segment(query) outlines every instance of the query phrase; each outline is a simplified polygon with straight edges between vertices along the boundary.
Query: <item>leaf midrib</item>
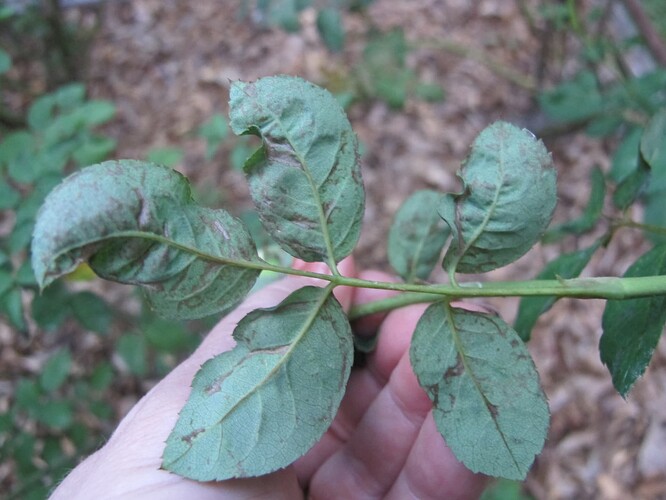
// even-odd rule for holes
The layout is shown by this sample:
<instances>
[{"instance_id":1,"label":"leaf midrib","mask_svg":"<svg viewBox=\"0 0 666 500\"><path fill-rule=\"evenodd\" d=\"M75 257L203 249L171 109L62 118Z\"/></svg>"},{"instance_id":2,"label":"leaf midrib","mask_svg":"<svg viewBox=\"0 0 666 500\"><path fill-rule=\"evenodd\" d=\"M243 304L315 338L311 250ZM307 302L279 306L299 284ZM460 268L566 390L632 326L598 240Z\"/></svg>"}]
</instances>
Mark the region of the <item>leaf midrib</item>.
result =
<instances>
[{"instance_id":1,"label":"leaf midrib","mask_svg":"<svg viewBox=\"0 0 666 500\"><path fill-rule=\"evenodd\" d=\"M306 319L301 328L294 338L288 349L284 353L280 359L270 371L255 385L253 389L249 391L231 407L221 419L217 421L214 425L220 424L226 417L232 413L246 400L257 392L259 387L263 387L290 359L292 353L295 349L306 336L312 326L318 315L320 310L328 299L334 287L334 284L329 284L323 291L312 312ZM256 351L250 351L251 354Z\"/></svg>"},{"instance_id":2,"label":"leaf midrib","mask_svg":"<svg viewBox=\"0 0 666 500\"><path fill-rule=\"evenodd\" d=\"M492 416L492 414L488 408L492 404L487 398L472 370L467 361L467 356L458 331L454 321L454 314L451 305L445 302L443 306L445 309L446 318L451 327L451 332L455 347L460 356L463 366L465 374L468 374L484 403L486 409L490 415L494 425L503 442L505 447L509 453L516 468L520 474L524 474L513 452L506 439L504 432L500 427L497 419Z\"/></svg>"},{"instance_id":3,"label":"leaf midrib","mask_svg":"<svg viewBox=\"0 0 666 500\"><path fill-rule=\"evenodd\" d=\"M332 272L337 275L339 274L336 263L334 251L328 226L328 221L324 212L319 190L311 174L310 169L305 160L303 155L296 147L293 140L287 132L288 128L284 126L282 121L279 116L273 112L273 110L263 105L263 103L258 103L271 115L274 121L278 125L293 151L302 168L312 192L315 202L327 254L327 262Z\"/></svg>"}]
</instances>

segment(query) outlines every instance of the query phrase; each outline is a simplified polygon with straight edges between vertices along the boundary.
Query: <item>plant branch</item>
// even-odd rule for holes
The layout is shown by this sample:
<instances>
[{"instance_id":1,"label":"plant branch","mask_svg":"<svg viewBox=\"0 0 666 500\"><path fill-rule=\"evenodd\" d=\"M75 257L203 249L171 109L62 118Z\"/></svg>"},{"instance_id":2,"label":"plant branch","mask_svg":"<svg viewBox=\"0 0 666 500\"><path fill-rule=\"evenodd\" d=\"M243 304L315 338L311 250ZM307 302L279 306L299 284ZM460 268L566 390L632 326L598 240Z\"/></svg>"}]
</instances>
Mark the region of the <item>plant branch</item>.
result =
<instances>
[{"instance_id":1,"label":"plant branch","mask_svg":"<svg viewBox=\"0 0 666 500\"><path fill-rule=\"evenodd\" d=\"M512 297L543 296L621 300L656 295L666 295L666 276L628 277L606 277L542 280L491 282L471 282L452 284L420 284L377 281L307 271L271 264L262 260L250 261L226 258L207 254L189 246L180 244L159 235L137 231L125 231L114 234L113 238L139 237L159 242L189 253L207 261L249 269L262 270L323 280L335 286L346 286L407 292L401 295L355 307L349 314L352 319L377 312L387 311L410 304L449 299L480 297Z\"/></svg>"},{"instance_id":2,"label":"plant branch","mask_svg":"<svg viewBox=\"0 0 666 500\"><path fill-rule=\"evenodd\" d=\"M623 0L623 4L636 24L650 52L658 63L663 66L666 65L666 44L654 27L644 10L639 0Z\"/></svg>"},{"instance_id":3,"label":"plant branch","mask_svg":"<svg viewBox=\"0 0 666 500\"><path fill-rule=\"evenodd\" d=\"M472 60L481 64L497 75L526 90L533 92L537 90L537 85L532 78L528 75L520 73L512 69L507 65L488 57L483 51L476 49L448 39L432 39L416 42L415 46L421 48L425 47L439 49L460 57Z\"/></svg>"},{"instance_id":4,"label":"plant branch","mask_svg":"<svg viewBox=\"0 0 666 500\"><path fill-rule=\"evenodd\" d=\"M642 223L629 219L619 219L621 220L612 221L614 227L621 228L619 227L633 228L652 233L657 235L666 236L666 227L649 224Z\"/></svg>"}]
</instances>

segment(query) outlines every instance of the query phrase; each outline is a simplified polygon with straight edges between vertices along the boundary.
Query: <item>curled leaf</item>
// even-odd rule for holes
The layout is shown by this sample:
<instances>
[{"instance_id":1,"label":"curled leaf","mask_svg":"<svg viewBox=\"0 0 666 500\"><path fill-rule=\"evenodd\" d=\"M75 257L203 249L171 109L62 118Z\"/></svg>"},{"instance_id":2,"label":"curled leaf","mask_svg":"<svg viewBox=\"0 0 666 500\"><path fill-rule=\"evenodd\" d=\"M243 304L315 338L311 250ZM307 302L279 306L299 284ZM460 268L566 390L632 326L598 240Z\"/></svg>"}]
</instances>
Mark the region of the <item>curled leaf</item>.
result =
<instances>
[{"instance_id":1,"label":"curled leaf","mask_svg":"<svg viewBox=\"0 0 666 500\"><path fill-rule=\"evenodd\" d=\"M265 77L253 83L235 82L231 88L230 113L232 130L237 134L254 134L262 138L263 146L244 164L251 194L262 222L269 233L290 254L307 261L337 262L351 253L359 237L365 199L357 151L357 141L343 110L332 95L323 89L301 79L287 76Z\"/></svg>"},{"instance_id":2,"label":"curled leaf","mask_svg":"<svg viewBox=\"0 0 666 500\"><path fill-rule=\"evenodd\" d=\"M305 287L293 293L275 308L253 311L240 321L234 333L237 347L206 362L195 377L191 394L167 443L163 458L163 467L186 477L203 481L262 475L287 466L308 451L331 424L343 395L353 359L352 330L342 309L329 288Z\"/></svg>"},{"instance_id":3,"label":"curled leaf","mask_svg":"<svg viewBox=\"0 0 666 500\"><path fill-rule=\"evenodd\" d=\"M556 176L551 157L542 142L538 140L528 131L504 122L498 122L483 130L476 139L459 175L465 185L462 194L444 196L439 209L440 216L450 225L453 236L452 242L445 256L443 267L450 272L473 273L486 272L513 262L527 252L539 239L550 222L556 203Z\"/></svg>"},{"instance_id":4,"label":"curled leaf","mask_svg":"<svg viewBox=\"0 0 666 500\"><path fill-rule=\"evenodd\" d=\"M124 283L144 285L151 302L160 313L175 318L193 318L226 311L236 305L252 287L259 273L251 264L259 261L252 240L240 222L224 211L203 208L193 202L188 181L180 174L168 168L143 162L125 160L106 162L86 168L68 177L48 195L37 216L32 245L32 264L38 284L43 288L57 278L72 271L83 261L87 261L95 273L107 279Z\"/></svg>"}]
</instances>

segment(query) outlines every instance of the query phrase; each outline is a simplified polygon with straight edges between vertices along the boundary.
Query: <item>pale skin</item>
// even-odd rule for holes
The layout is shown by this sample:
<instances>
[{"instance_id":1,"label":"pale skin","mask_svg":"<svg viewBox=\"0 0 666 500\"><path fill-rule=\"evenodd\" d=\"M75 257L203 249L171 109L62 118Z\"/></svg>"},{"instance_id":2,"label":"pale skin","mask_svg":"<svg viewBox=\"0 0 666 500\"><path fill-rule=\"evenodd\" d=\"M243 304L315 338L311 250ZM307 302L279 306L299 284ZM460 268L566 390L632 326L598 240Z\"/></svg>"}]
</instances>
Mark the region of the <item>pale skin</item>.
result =
<instances>
[{"instance_id":1,"label":"pale skin","mask_svg":"<svg viewBox=\"0 0 666 500\"><path fill-rule=\"evenodd\" d=\"M199 367L208 359L233 347L232 332L237 322L252 309L276 305L293 291L305 285L324 285L320 281L299 277L289 277L272 284L251 296L217 325L193 354L176 368L141 399L122 421L105 446L89 457L71 472L53 493L50 499L129 498L154 499L296 499L305 497L316 500L333 499L477 499L487 484L486 478L472 473L456 460L435 427L431 411L431 402L419 385L409 363L408 346L415 326L425 307L418 305L395 310L387 315L363 318L355 325L359 334L379 332L378 346L362 367L353 369L340 409L330 429L310 451L290 467L262 477L205 483L195 482L160 469L164 444L189 394L192 380ZM337 287L335 295L346 310L353 304L365 303L390 296L388 291ZM391 276L374 271L365 271L357 276L364 279L389 281ZM348 259L340 263L340 273L349 276L356 276L353 260ZM325 273L321 265L296 262L295 267Z\"/></svg>"}]
</instances>

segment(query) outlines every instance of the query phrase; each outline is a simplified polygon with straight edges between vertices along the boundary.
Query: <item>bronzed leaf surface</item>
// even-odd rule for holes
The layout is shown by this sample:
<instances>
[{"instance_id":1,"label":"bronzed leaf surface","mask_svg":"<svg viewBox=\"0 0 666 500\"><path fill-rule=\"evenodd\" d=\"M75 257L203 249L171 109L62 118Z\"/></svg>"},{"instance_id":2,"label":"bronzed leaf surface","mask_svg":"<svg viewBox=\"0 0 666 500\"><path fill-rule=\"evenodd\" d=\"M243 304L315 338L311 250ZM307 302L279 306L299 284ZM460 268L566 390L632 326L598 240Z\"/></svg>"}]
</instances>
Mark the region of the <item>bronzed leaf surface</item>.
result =
<instances>
[{"instance_id":1,"label":"bronzed leaf surface","mask_svg":"<svg viewBox=\"0 0 666 500\"><path fill-rule=\"evenodd\" d=\"M509 264L526 253L541 236L551 219L556 202L556 175L550 155L542 143L528 131L504 122L498 122L483 130L473 143L471 151L459 174L465 187L461 194L444 196L438 212L451 228L453 239L445 257L443 265L446 270L467 273L485 272Z\"/></svg>"},{"instance_id":2,"label":"bronzed leaf surface","mask_svg":"<svg viewBox=\"0 0 666 500\"><path fill-rule=\"evenodd\" d=\"M338 261L350 254L358 239L364 207L364 194L357 151L357 140L342 109L333 96L323 89L301 79L287 76L265 77L253 83L235 82L231 88L230 113L232 130L237 134L255 134L262 138L263 146L244 164L251 194L262 222L273 238L289 253L306 261Z\"/></svg>"},{"instance_id":3,"label":"bronzed leaf surface","mask_svg":"<svg viewBox=\"0 0 666 500\"><path fill-rule=\"evenodd\" d=\"M410 358L416 376L434 404L433 413L438 428L456 457L472 471L510 479L524 479L535 457L543 447L549 423L549 410L534 364L524 344L513 330L497 316L451 308L447 303L435 303L428 308L417 325L410 349Z\"/></svg>"},{"instance_id":4,"label":"bronzed leaf surface","mask_svg":"<svg viewBox=\"0 0 666 500\"><path fill-rule=\"evenodd\" d=\"M72 271L83 261L88 260L92 269L104 278L125 283L145 285L150 301L160 314L177 318L199 317L228 310L240 301L254 284L259 271L236 265L258 260L253 243L241 223L224 211L200 207L193 202L187 180L180 174L168 168L137 161L116 161L102 163L82 170L70 176L49 194L39 212L33 236L32 263L38 283L42 288L60 276Z\"/></svg>"},{"instance_id":5,"label":"bronzed leaf surface","mask_svg":"<svg viewBox=\"0 0 666 500\"><path fill-rule=\"evenodd\" d=\"M390 229L388 243L388 258L392 267L405 281L410 282L416 279L427 279L439 258L450 232L448 226L437 213L437 209L441 194L435 191L427 190L421 190L415 192L405 201L396 214Z\"/></svg>"},{"instance_id":6,"label":"bronzed leaf surface","mask_svg":"<svg viewBox=\"0 0 666 500\"><path fill-rule=\"evenodd\" d=\"M651 359L654 350L662 334L666 320L666 297L662 295L649 297L625 300L608 300L602 319L603 333L600 342L601 361L608 366L614 386L624 398L635 382L644 372ZM625 273L624 277L657 276L666 275L666 243L654 248L639 258Z\"/></svg>"},{"instance_id":7,"label":"bronzed leaf surface","mask_svg":"<svg viewBox=\"0 0 666 500\"><path fill-rule=\"evenodd\" d=\"M167 442L162 464L166 469L196 480L214 480L262 475L287 466L306 452L328 428L334 417L343 394L353 359L352 333L347 318L329 288L305 287L293 293L275 308L253 311L240 321L234 333L237 344L235 348L206 362L195 378L190 398L180 414L178 422Z\"/></svg>"}]
</instances>

